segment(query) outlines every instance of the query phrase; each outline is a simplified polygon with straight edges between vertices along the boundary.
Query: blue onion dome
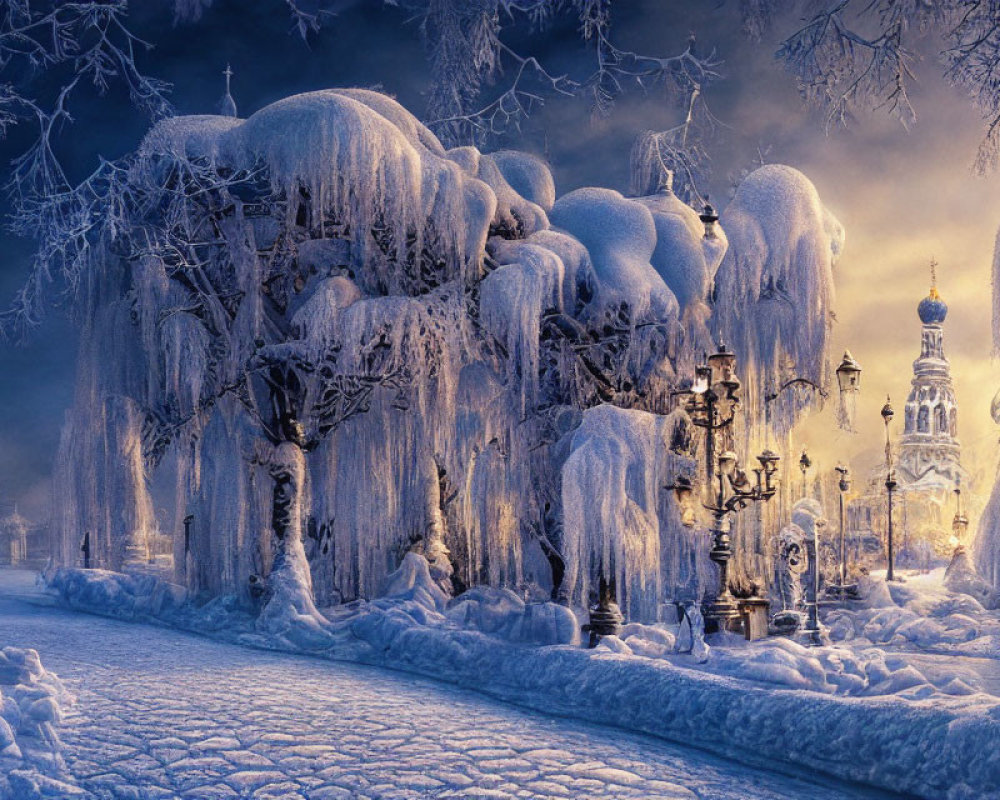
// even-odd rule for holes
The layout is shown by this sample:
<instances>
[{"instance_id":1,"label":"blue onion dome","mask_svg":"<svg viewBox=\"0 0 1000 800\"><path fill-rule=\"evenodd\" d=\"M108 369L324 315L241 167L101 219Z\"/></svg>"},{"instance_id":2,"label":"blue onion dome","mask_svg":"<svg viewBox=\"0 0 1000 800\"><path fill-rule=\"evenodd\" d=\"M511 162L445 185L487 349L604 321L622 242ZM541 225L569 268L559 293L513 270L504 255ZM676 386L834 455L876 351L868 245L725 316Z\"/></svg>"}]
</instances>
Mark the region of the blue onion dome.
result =
<instances>
[{"instance_id":1,"label":"blue onion dome","mask_svg":"<svg viewBox=\"0 0 1000 800\"><path fill-rule=\"evenodd\" d=\"M918 306L918 314L923 324L939 324L944 322L948 311L948 308L935 287L932 287L928 296L922 300Z\"/></svg>"}]
</instances>

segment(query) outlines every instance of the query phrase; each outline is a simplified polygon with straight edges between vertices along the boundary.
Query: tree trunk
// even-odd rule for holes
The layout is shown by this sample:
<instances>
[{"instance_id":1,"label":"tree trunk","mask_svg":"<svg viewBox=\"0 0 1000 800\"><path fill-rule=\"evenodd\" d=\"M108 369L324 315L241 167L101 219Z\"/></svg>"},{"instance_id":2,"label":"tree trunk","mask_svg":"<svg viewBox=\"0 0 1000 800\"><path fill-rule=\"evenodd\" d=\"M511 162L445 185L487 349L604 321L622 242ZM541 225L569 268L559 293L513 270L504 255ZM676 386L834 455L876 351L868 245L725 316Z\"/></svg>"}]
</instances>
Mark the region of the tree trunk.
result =
<instances>
[{"instance_id":1,"label":"tree trunk","mask_svg":"<svg viewBox=\"0 0 1000 800\"><path fill-rule=\"evenodd\" d=\"M315 648L331 644L331 637L326 628L327 621L316 608L313 598L311 575L302 540L302 494L305 476L305 460L302 448L294 442L285 441L275 447L271 458L270 473L273 480L272 529L276 539L277 553L268 581L269 598L258 619L257 626L261 631L281 636L297 644Z\"/></svg>"}]
</instances>

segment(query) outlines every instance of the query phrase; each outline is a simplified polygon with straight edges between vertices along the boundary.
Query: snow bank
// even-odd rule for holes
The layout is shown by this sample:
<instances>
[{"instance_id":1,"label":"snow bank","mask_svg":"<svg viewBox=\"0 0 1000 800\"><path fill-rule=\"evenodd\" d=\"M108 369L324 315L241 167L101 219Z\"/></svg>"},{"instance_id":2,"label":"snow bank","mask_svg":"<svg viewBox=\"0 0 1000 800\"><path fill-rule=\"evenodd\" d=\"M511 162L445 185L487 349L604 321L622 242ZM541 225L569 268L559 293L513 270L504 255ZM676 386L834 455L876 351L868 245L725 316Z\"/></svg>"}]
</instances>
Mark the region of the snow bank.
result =
<instances>
[{"instance_id":1,"label":"snow bank","mask_svg":"<svg viewBox=\"0 0 1000 800\"><path fill-rule=\"evenodd\" d=\"M849 644L854 648L877 644L903 648L914 648L930 652L961 654L1000 658L1000 615L987 610L970 594L951 591L944 583L944 570L939 568L926 575L909 577L905 583L887 583L883 580L871 578L864 582L862 589L867 598L863 608L833 609L825 614L824 619L832 640Z\"/></svg>"},{"instance_id":2,"label":"snow bank","mask_svg":"<svg viewBox=\"0 0 1000 800\"><path fill-rule=\"evenodd\" d=\"M1000 782L1000 703L995 698L930 686L919 672L875 653L854 655L836 647L807 650L784 640L731 648L731 641L712 647L707 663L696 669L691 658L667 654L673 636L660 626L627 626L621 639L592 651L569 645L529 647L514 642L531 640L524 630L537 613L509 592L478 590L455 599L443 614L425 561L412 553L385 587L394 596L327 609L333 645L318 655L408 671L456 683L538 710L645 732L766 768L785 762L844 778L930 798L998 798ZM296 651L287 638L277 641L247 629L235 620L212 635L260 647ZM65 596L66 587L89 583L107 585L107 574L77 570L72 581L65 570L54 585ZM206 632L194 616L166 614L160 620ZM569 630L572 615L564 608L560 620L543 630ZM76 608L82 596L107 600L104 590L77 594ZM653 658L638 655L643 647L656 651ZM89 610L107 613L111 607L92 605Z\"/></svg>"},{"instance_id":3,"label":"snow bank","mask_svg":"<svg viewBox=\"0 0 1000 800\"><path fill-rule=\"evenodd\" d=\"M61 744L55 728L63 721L64 708L75 701L56 675L44 669L36 650L8 647L0 649L0 800L32 800L43 797L66 798L86 794L63 780L64 770L60 755Z\"/></svg>"},{"instance_id":4,"label":"snow bank","mask_svg":"<svg viewBox=\"0 0 1000 800\"><path fill-rule=\"evenodd\" d=\"M105 615L128 620L167 616L184 605L189 599L187 590L179 585L165 582L153 576L125 574L106 570L86 570L59 568L49 578L49 588L55 591L68 606L82 610L101 609Z\"/></svg>"}]
</instances>

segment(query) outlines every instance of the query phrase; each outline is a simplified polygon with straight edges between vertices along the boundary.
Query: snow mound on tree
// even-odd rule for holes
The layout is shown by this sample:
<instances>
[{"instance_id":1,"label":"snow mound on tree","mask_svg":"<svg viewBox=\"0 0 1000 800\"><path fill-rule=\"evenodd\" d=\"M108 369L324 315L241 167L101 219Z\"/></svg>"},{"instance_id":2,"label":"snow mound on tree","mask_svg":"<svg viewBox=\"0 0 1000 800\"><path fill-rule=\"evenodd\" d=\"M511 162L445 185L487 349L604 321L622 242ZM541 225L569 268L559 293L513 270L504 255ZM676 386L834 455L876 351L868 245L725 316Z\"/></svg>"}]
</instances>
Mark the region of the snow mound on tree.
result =
<instances>
[{"instance_id":1,"label":"snow mound on tree","mask_svg":"<svg viewBox=\"0 0 1000 800\"><path fill-rule=\"evenodd\" d=\"M492 159L509 185L522 197L548 211L552 209L556 196L555 184L550 170L543 160L531 154L510 150L502 150L489 154Z\"/></svg>"},{"instance_id":2,"label":"snow mound on tree","mask_svg":"<svg viewBox=\"0 0 1000 800\"><path fill-rule=\"evenodd\" d=\"M733 200L721 216L730 245L716 275L713 328L737 354L748 375L745 402L751 418L760 419L763 394L789 379L788 364L794 365L794 375L825 386L830 369L825 357L830 333L834 295L833 268L843 248L844 228L822 203L813 184L800 172L784 165L767 165L749 174L740 185ZM782 432L791 428L802 409L816 400L812 393L797 397L790 393L773 408L772 423Z\"/></svg>"},{"instance_id":3,"label":"snow mound on tree","mask_svg":"<svg viewBox=\"0 0 1000 800\"><path fill-rule=\"evenodd\" d=\"M156 157L165 154L171 154L190 159L203 158L213 161L219 157L219 145L221 137L230 130L242 124L242 120L233 117L213 115L191 115L167 118L158 123L144 138L139 148L140 155L147 158Z\"/></svg>"},{"instance_id":4,"label":"snow mound on tree","mask_svg":"<svg viewBox=\"0 0 1000 800\"><path fill-rule=\"evenodd\" d=\"M647 319L664 320L678 317L678 300L650 263L656 247L657 234L653 216L645 206L613 190L600 188L583 188L568 193L557 200L549 215L552 224L574 236L587 248L601 287L601 304L607 306L623 301L629 304L633 320Z\"/></svg>"},{"instance_id":5,"label":"snow mound on tree","mask_svg":"<svg viewBox=\"0 0 1000 800\"><path fill-rule=\"evenodd\" d=\"M403 133L412 144L425 148L436 156L443 157L447 154L440 142L430 129L396 100L383 93L369 89L353 88L330 89L331 92L357 101L367 106L389 121Z\"/></svg>"},{"instance_id":6,"label":"snow mound on tree","mask_svg":"<svg viewBox=\"0 0 1000 800\"><path fill-rule=\"evenodd\" d=\"M684 314L689 316L697 314L707 320L709 312L706 304L713 281L728 247L726 235L719 224L715 225L716 233L714 238L704 237L704 225L696 212L672 193L664 193L635 199L651 210L656 230L656 247L651 259L652 265L676 297Z\"/></svg>"}]
</instances>

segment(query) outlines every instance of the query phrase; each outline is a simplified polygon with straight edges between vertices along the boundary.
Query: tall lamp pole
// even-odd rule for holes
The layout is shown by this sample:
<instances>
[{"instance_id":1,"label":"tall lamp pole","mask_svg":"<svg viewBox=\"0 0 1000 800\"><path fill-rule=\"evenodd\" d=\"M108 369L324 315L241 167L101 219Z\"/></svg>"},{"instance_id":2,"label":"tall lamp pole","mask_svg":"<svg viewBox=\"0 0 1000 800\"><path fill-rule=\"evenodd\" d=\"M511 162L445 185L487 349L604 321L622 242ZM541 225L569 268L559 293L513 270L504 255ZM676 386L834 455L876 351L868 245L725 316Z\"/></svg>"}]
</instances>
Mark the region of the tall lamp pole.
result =
<instances>
[{"instance_id":1,"label":"tall lamp pole","mask_svg":"<svg viewBox=\"0 0 1000 800\"><path fill-rule=\"evenodd\" d=\"M738 606L729 586L729 563L733 555L729 533L731 526L730 515L741 510L751 503L770 499L777 492L774 480L777 470L778 456L767 449L757 457L761 467L750 470L755 474L755 483L751 482L745 471L739 466L736 454L727 449L716 456L715 433L732 425L738 408L740 383L735 373L736 356L721 343L717 351L706 357L705 362L696 367L695 377L690 389L679 393L688 397L685 407L693 424L706 430L706 485L711 500L704 505L713 513L712 535L713 541L709 557L719 568L719 582L715 600L705 605L706 622L713 628L722 629L740 616Z\"/></svg>"},{"instance_id":2,"label":"tall lamp pole","mask_svg":"<svg viewBox=\"0 0 1000 800\"><path fill-rule=\"evenodd\" d=\"M893 515L893 492L897 485L894 476L889 429L889 425L894 415L890 399L887 395L887 401L880 412L885 426L887 474L885 484L887 491L887 581L895 581L894 570Z\"/></svg>"},{"instance_id":3,"label":"tall lamp pole","mask_svg":"<svg viewBox=\"0 0 1000 800\"><path fill-rule=\"evenodd\" d=\"M835 468L840 477L838 482L839 494L839 516L840 560L840 597L842 604L846 598L846 542L845 519L845 496L850 487L849 469L843 465L839 465Z\"/></svg>"}]
</instances>

